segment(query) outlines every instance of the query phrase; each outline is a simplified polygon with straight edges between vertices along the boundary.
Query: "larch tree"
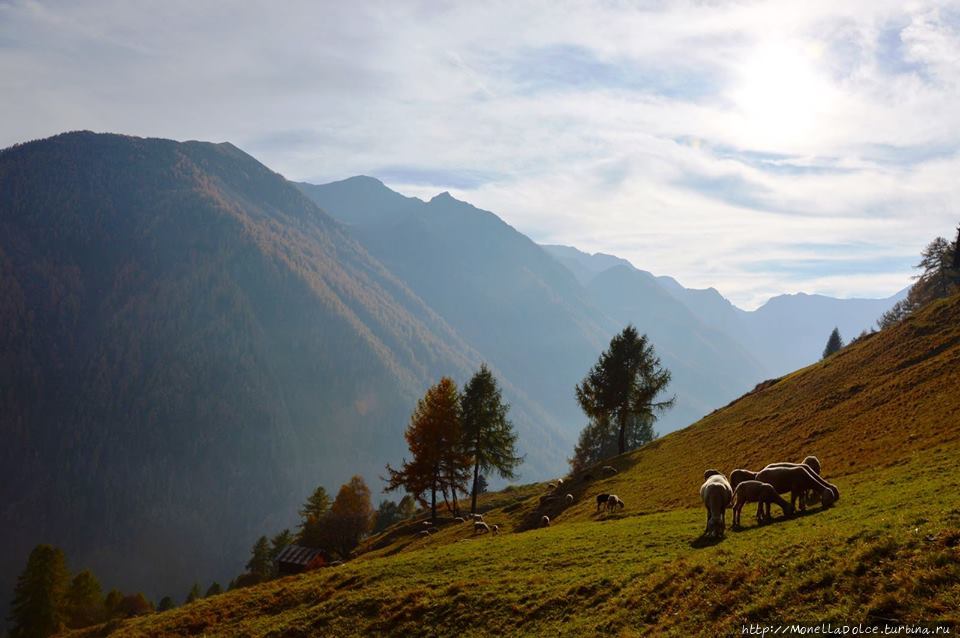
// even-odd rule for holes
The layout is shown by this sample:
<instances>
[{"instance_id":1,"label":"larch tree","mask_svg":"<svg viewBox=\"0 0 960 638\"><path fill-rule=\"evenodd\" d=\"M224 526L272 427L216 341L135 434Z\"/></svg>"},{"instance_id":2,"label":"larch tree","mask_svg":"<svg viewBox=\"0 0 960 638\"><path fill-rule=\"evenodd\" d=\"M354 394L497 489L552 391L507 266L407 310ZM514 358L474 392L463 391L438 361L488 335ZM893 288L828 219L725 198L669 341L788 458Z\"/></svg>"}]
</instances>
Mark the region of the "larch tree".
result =
<instances>
[{"instance_id":1,"label":"larch tree","mask_svg":"<svg viewBox=\"0 0 960 638\"><path fill-rule=\"evenodd\" d=\"M653 424L660 413L673 406L674 398L658 401L658 396L665 391L671 380L671 373L663 367L646 335L640 335L633 325L629 325L613 338L609 346L576 389L576 397L585 414L595 423L608 424L616 430L618 454L628 450L628 441L639 439L644 443L654 438ZM649 435L639 437L631 435L631 430L638 428Z\"/></svg>"},{"instance_id":2,"label":"larch tree","mask_svg":"<svg viewBox=\"0 0 960 638\"><path fill-rule=\"evenodd\" d=\"M66 620L64 612L64 600L69 584L69 575L64 554L59 548L44 544L36 546L31 552L25 568L18 578L14 591L10 619L13 625L10 634L11 638L45 638L61 630Z\"/></svg>"},{"instance_id":3,"label":"larch tree","mask_svg":"<svg viewBox=\"0 0 960 638\"><path fill-rule=\"evenodd\" d=\"M347 483L342 485L333 503L326 521L329 533L329 540L331 548L344 559L349 558L351 552L369 532L373 523L374 512L371 501L371 493L362 476L356 475Z\"/></svg>"},{"instance_id":4,"label":"larch tree","mask_svg":"<svg viewBox=\"0 0 960 638\"><path fill-rule=\"evenodd\" d=\"M844 344L838 329L836 326L829 336L829 337L822 354L822 359L825 359L839 351L843 348Z\"/></svg>"},{"instance_id":5,"label":"larch tree","mask_svg":"<svg viewBox=\"0 0 960 638\"><path fill-rule=\"evenodd\" d=\"M456 385L449 377L443 377L437 384L429 388L416 406L404 435L412 456L410 461L404 460L399 470L387 465L387 492L402 488L425 507L429 505L432 519L436 518L437 493L445 491L451 481L456 482L468 460L462 452L460 400Z\"/></svg>"},{"instance_id":6,"label":"larch tree","mask_svg":"<svg viewBox=\"0 0 960 638\"><path fill-rule=\"evenodd\" d=\"M480 368L466 384L461 399L463 440L466 451L472 458L473 468L471 495L471 513L476 513L481 473L496 472L502 479L516 479L515 469L524 461L516 452L517 434L507 416L510 406L502 400L501 391L494 376L486 365L482 364Z\"/></svg>"},{"instance_id":7,"label":"larch tree","mask_svg":"<svg viewBox=\"0 0 960 638\"><path fill-rule=\"evenodd\" d=\"M68 625L73 628L85 627L101 621L105 614L104 600L100 583L91 571L85 570L78 573L71 581L66 593L65 599L66 611L68 618Z\"/></svg>"}]
</instances>

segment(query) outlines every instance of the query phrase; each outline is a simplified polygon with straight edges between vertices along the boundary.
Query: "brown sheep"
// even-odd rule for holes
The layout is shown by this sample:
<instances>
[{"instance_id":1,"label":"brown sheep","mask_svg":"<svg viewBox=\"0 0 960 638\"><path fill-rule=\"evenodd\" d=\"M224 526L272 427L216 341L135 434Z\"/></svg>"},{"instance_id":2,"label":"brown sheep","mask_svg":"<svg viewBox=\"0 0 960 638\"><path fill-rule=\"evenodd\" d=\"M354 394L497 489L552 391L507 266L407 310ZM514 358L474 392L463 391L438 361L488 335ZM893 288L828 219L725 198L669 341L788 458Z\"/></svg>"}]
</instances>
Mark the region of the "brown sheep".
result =
<instances>
[{"instance_id":1,"label":"brown sheep","mask_svg":"<svg viewBox=\"0 0 960 638\"><path fill-rule=\"evenodd\" d=\"M608 497L606 506L608 511L612 511L619 507L620 509L624 509L625 505L623 501L616 495L610 494Z\"/></svg>"},{"instance_id":2,"label":"brown sheep","mask_svg":"<svg viewBox=\"0 0 960 638\"><path fill-rule=\"evenodd\" d=\"M755 480L757 473L744 469L736 469L731 473L730 480L731 488L735 490L740 483L746 480Z\"/></svg>"},{"instance_id":3,"label":"brown sheep","mask_svg":"<svg viewBox=\"0 0 960 638\"><path fill-rule=\"evenodd\" d=\"M837 487L827 482L815 474L806 465L796 465L785 467L769 467L762 470L757 474L756 480L771 484L780 493L791 492L791 506L795 508L797 499L801 499L801 510L805 509L805 500L801 498L804 492L812 490L820 494L823 507L829 507L834 501L839 500L839 491Z\"/></svg>"},{"instance_id":4,"label":"brown sheep","mask_svg":"<svg viewBox=\"0 0 960 638\"><path fill-rule=\"evenodd\" d=\"M732 490L726 478L720 473L709 477L705 480L700 489L701 498L707 510L707 525L703 535L707 536L722 537L725 530L725 510L732 498Z\"/></svg>"},{"instance_id":5,"label":"brown sheep","mask_svg":"<svg viewBox=\"0 0 960 638\"><path fill-rule=\"evenodd\" d=\"M754 502L758 503L757 516L758 524L767 520L772 520L770 512L770 503L777 503L786 515L792 515L793 507L779 496L776 490L772 485L754 480L746 480L739 483L734 490L732 502L733 514L733 524L735 528L739 527L741 511L745 504Z\"/></svg>"}]
</instances>

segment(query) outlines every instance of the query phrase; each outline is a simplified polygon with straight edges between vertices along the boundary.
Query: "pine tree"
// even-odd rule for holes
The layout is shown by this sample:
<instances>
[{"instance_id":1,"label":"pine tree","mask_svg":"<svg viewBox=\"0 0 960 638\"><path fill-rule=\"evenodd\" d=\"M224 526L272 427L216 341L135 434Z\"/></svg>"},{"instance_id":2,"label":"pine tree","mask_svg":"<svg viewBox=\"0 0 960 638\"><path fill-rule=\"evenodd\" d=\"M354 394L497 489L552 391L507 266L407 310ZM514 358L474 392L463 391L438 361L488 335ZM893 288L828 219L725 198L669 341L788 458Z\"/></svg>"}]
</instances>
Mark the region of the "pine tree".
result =
<instances>
[{"instance_id":1,"label":"pine tree","mask_svg":"<svg viewBox=\"0 0 960 638\"><path fill-rule=\"evenodd\" d=\"M277 574L277 560L284 549L293 543L294 537L289 529L285 529L273 537L270 542L270 550L269 554L271 566L271 575L276 578Z\"/></svg>"},{"instance_id":2,"label":"pine tree","mask_svg":"<svg viewBox=\"0 0 960 638\"><path fill-rule=\"evenodd\" d=\"M331 532L332 549L344 559L349 558L351 552L371 529L374 513L370 497L370 490L361 476L357 475L340 488L332 506L328 520Z\"/></svg>"},{"instance_id":3,"label":"pine tree","mask_svg":"<svg viewBox=\"0 0 960 638\"><path fill-rule=\"evenodd\" d=\"M214 581L209 587L204 595L205 598L218 595L222 593L222 587L218 582Z\"/></svg>"},{"instance_id":4,"label":"pine tree","mask_svg":"<svg viewBox=\"0 0 960 638\"><path fill-rule=\"evenodd\" d=\"M60 630L66 619L63 612L65 595L68 588L69 575L62 550L49 545L38 545L31 551L25 568L18 578L15 588L10 619L13 624L10 634L11 638L44 638Z\"/></svg>"},{"instance_id":5,"label":"pine tree","mask_svg":"<svg viewBox=\"0 0 960 638\"><path fill-rule=\"evenodd\" d=\"M75 628L85 627L101 621L105 615L104 601L100 583L88 569L77 574L72 580L67 590L65 599L66 611L68 618L68 626Z\"/></svg>"},{"instance_id":6,"label":"pine tree","mask_svg":"<svg viewBox=\"0 0 960 638\"><path fill-rule=\"evenodd\" d=\"M506 415L510 406L502 401L501 391L495 378L486 365L482 364L479 371L475 373L465 386L461 400L464 444L473 461L473 477L471 493L471 513L476 513L480 472L488 473L495 470L501 478L516 479L515 469L524 459L516 453L517 435Z\"/></svg>"},{"instance_id":7,"label":"pine tree","mask_svg":"<svg viewBox=\"0 0 960 638\"><path fill-rule=\"evenodd\" d=\"M416 500L408 494L405 494L401 499L398 505L398 514L399 520L405 520L414 517L416 514Z\"/></svg>"},{"instance_id":8,"label":"pine tree","mask_svg":"<svg viewBox=\"0 0 960 638\"><path fill-rule=\"evenodd\" d=\"M638 437L645 443L654 437L653 426L658 414L671 407L675 398L656 402L657 396L665 391L671 379L671 373L662 367L652 345L645 335L639 335L635 327L629 325L611 340L609 349L603 352L597 362L580 384L576 385L576 396L581 407L587 416L595 422L609 424L616 429L618 436L618 454L627 451L628 440L638 438L630 433L631 428L641 428L644 436Z\"/></svg>"},{"instance_id":9,"label":"pine tree","mask_svg":"<svg viewBox=\"0 0 960 638\"><path fill-rule=\"evenodd\" d=\"M306 502L299 511L301 519L300 528L304 527L311 519L320 519L330 510L330 499L324 487L318 486L310 496Z\"/></svg>"},{"instance_id":10,"label":"pine tree","mask_svg":"<svg viewBox=\"0 0 960 638\"><path fill-rule=\"evenodd\" d=\"M270 549L269 542L266 536L261 536L254 545L251 551L251 557L246 566L247 572L263 581L269 579L272 571L272 563L270 557ZM199 596L199 587L197 584L197 592Z\"/></svg>"},{"instance_id":11,"label":"pine tree","mask_svg":"<svg viewBox=\"0 0 960 638\"><path fill-rule=\"evenodd\" d=\"M835 327L831 333L822 354L822 358L825 359L843 348L844 344L837 327Z\"/></svg>"},{"instance_id":12,"label":"pine tree","mask_svg":"<svg viewBox=\"0 0 960 638\"><path fill-rule=\"evenodd\" d=\"M173 600L170 596L164 596L160 601L157 607L157 611L162 612L167 611L172 609L176 606Z\"/></svg>"},{"instance_id":13,"label":"pine tree","mask_svg":"<svg viewBox=\"0 0 960 638\"><path fill-rule=\"evenodd\" d=\"M185 599L185 604L189 604L201 598L201 589L199 583L195 582L188 593L187 597Z\"/></svg>"},{"instance_id":14,"label":"pine tree","mask_svg":"<svg viewBox=\"0 0 960 638\"><path fill-rule=\"evenodd\" d=\"M413 458L408 463L405 459L400 469L395 470L387 464L387 492L403 488L425 507L429 504L432 518L436 518L437 493L449 488L462 489L463 485L456 482L466 479L462 471L470 461L462 451L460 401L456 386L452 379L444 376L437 385L431 387L419 401L404 435Z\"/></svg>"}]
</instances>

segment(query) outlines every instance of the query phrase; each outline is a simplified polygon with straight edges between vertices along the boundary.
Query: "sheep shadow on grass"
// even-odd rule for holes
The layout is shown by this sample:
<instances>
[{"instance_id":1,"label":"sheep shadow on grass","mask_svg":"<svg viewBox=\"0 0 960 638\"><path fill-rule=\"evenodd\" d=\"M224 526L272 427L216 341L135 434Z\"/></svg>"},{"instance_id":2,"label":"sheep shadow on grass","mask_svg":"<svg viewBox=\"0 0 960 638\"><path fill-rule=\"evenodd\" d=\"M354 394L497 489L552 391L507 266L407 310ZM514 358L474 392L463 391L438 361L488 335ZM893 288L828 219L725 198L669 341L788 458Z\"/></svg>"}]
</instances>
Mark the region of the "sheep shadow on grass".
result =
<instances>
[{"instance_id":1,"label":"sheep shadow on grass","mask_svg":"<svg viewBox=\"0 0 960 638\"><path fill-rule=\"evenodd\" d=\"M826 508L820 507L801 511L798 510L791 515L782 515L760 524L755 523L756 517L749 517L755 524L737 527L729 526L732 531L739 534L770 527L778 525L798 519L815 515L823 511Z\"/></svg>"}]
</instances>

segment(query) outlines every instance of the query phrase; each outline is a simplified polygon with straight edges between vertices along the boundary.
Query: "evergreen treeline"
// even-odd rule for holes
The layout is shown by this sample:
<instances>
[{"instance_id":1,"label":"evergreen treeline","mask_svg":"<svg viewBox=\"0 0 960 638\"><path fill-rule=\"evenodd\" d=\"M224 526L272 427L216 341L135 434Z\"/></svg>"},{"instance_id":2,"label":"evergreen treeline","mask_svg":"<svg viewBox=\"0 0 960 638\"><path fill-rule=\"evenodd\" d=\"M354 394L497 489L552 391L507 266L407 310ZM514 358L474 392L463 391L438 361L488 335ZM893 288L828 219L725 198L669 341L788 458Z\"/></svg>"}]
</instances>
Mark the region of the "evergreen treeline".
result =
<instances>
[{"instance_id":1,"label":"evergreen treeline","mask_svg":"<svg viewBox=\"0 0 960 638\"><path fill-rule=\"evenodd\" d=\"M960 291L960 236L960 227L958 227L956 240L952 243L943 237L937 237L922 250L920 262L914 267L922 272L914 277L915 281L911 287L906 298L898 302L888 311L881 316L877 323L881 330L896 324L934 300L947 297Z\"/></svg>"}]
</instances>

